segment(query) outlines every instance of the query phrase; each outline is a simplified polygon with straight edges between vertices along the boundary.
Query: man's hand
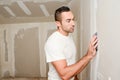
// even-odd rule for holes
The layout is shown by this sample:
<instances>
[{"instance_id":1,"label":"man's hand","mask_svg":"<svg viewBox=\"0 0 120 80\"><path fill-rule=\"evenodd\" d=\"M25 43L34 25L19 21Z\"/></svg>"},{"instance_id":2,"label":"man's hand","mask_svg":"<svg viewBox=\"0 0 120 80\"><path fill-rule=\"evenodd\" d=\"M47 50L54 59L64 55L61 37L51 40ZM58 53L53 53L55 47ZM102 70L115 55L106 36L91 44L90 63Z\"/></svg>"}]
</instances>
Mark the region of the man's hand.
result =
<instances>
[{"instance_id":1,"label":"man's hand","mask_svg":"<svg viewBox=\"0 0 120 80\"><path fill-rule=\"evenodd\" d=\"M98 39L96 35L94 35L91 40L89 44L89 47L87 52L87 56L91 59L96 55L96 49L98 46Z\"/></svg>"}]
</instances>

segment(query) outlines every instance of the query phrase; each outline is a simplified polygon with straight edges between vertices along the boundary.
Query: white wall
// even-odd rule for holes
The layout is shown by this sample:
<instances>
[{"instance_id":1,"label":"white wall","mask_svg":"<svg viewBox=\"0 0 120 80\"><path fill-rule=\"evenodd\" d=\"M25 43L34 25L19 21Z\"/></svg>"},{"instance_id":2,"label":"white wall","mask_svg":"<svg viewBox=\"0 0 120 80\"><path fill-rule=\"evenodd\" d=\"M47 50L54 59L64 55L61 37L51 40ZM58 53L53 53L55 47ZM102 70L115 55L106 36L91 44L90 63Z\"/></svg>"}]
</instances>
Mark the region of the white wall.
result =
<instances>
[{"instance_id":1,"label":"white wall","mask_svg":"<svg viewBox=\"0 0 120 80\"><path fill-rule=\"evenodd\" d=\"M120 58L120 41L120 35L119 37L120 31L120 1L118 0L98 0L97 16L96 17L97 27L99 42L99 63L98 67L97 74L96 73L97 80L119 80L120 66L120 62L119 64ZM80 24L81 30L80 30L82 35L80 36L82 39L81 45L80 43L82 49L81 54L85 52L87 47L88 41L90 37L90 32L91 18L91 12L90 5L92 0L81 0L80 15ZM83 75L81 80L90 80L89 75L87 75L88 72L89 74L89 67L86 71L86 74L84 73L82 73Z\"/></svg>"},{"instance_id":2,"label":"white wall","mask_svg":"<svg viewBox=\"0 0 120 80\"><path fill-rule=\"evenodd\" d=\"M99 50L100 56L99 69L98 67L99 73L100 74L99 77L100 77L99 80L120 80L120 61L119 63L120 59L120 0L98 0L98 9L97 22L99 38ZM111 78L111 79L109 78L110 76Z\"/></svg>"}]
</instances>

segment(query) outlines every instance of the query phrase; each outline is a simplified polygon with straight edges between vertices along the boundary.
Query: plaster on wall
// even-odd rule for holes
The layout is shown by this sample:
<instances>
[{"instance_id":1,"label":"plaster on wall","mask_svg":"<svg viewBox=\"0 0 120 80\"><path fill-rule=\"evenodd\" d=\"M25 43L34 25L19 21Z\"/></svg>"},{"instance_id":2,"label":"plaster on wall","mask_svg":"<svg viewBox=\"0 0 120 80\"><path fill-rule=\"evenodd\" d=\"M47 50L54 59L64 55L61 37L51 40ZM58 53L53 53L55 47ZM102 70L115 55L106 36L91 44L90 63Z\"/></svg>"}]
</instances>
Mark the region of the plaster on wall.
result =
<instances>
[{"instance_id":1,"label":"plaster on wall","mask_svg":"<svg viewBox=\"0 0 120 80\"><path fill-rule=\"evenodd\" d=\"M46 30L49 29L55 29L55 26L53 22L49 22L51 23L30 23L26 24L28 23L20 24L4 24L0 26L0 31L1 35L0 33L1 40L0 38L1 45L0 43L1 49L1 54L0 54L2 57L0 58L1 60L1 72L2 76L6 76L4 75L14 77L15 75L15 63L14 48L15 50L14 45L14 39L17 34L18 34L19 30L20 32L19 36L16 37L20 38L22 41L22 39L24 35L23 33L22 35L22 31L32 28L36 27L40 30L38 31L42 31L42 28L47 27ZM7 44L8 54L8 61L5 61L5 50L6 52L5 47L5 43L9 43ZM48 29L49 24L51 24L49 28ZM6 34L6 37L3 35ZM3 40L6 39L6 41Z\"/></svg>"},{"instance_id":2,"label":"plaster on wall","mask_svg":"<svg viewBox=\"0 0 120 80\"><path fill-rule=\"evenodd\" d=\"M1 73L2 77L6 75L7 76L15 77L15 54L14 56L15 52L14 53L15 49L15 45L14 47L15 43L14 45L15 40L15 36L18 36L16 37L22 40L24 36L23 32L26 30L34 28L38 28L39 43L40 47L39 46L40 53L39 51L40 55L39 53L40 57L40 60L41 62L39 63L43 65L40 65L40 73L42 77L45 77L47 74L46 70L47 66L45 62L42 62L46 60L45 59L44 51L43 47L44 49L44 44L49 35L48 36L49 31L52 31L56 29L56 26L54 22L47 22L43 23L30 23L14 24L2 24L0 27L0 31L1 35L0 33L1 40L0 38L1 45L0 43L1 49L1 54L0 52L1 58L0 57L1 63ZM4 39L6 39L7 46L8 52L8 61L5 61L5 44ZM77 37L78 39L77 32L77 26L74 28L76 28L74 33L72 34L73 36L73 38L76 44L77 44ZM6 34L6 37L3 35ZM41 54L42 53L44 54Z\"/></svg>"}]
</instances>

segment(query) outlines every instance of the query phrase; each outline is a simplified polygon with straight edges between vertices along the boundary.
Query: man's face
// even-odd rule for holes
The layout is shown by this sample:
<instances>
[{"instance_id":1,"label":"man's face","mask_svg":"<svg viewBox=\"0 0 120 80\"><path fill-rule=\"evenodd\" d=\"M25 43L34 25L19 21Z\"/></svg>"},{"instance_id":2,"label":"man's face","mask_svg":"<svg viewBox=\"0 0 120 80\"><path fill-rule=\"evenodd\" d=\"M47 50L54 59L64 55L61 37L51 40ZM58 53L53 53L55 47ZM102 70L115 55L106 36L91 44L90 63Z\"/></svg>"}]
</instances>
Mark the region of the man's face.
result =
<instances>
[{"instance_id":1,"label":"man's face","mask_svg":"<svg viewBox=\"0 0 120 80\"><path fill-rule=\"evenodd\" d=\"M75 23L74 22L74 17L71 11L67 12L65 12L61 13L61 20L59 24L59 28L62 32L63 33L66 35L68 35L70 33L74 32Z\"/></svg>"}]
</instances>

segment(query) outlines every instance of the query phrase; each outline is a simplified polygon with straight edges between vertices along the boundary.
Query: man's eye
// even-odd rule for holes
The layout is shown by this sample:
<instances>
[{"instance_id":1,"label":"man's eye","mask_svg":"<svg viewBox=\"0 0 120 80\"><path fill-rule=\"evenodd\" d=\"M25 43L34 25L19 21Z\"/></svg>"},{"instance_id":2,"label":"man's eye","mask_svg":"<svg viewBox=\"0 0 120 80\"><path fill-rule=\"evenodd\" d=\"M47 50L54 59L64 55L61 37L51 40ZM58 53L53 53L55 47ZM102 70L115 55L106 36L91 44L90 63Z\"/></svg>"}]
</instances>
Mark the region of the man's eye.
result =
<instances>
[{"instance_id":1,"label":"man's eye","mask_svg":"<svg viewBox=\"0 0 120 80\"><path fill-rule=\"evenodd\" d=\"M71 20L67 20L68 24Z\"/></svg>"}]
</instances>

